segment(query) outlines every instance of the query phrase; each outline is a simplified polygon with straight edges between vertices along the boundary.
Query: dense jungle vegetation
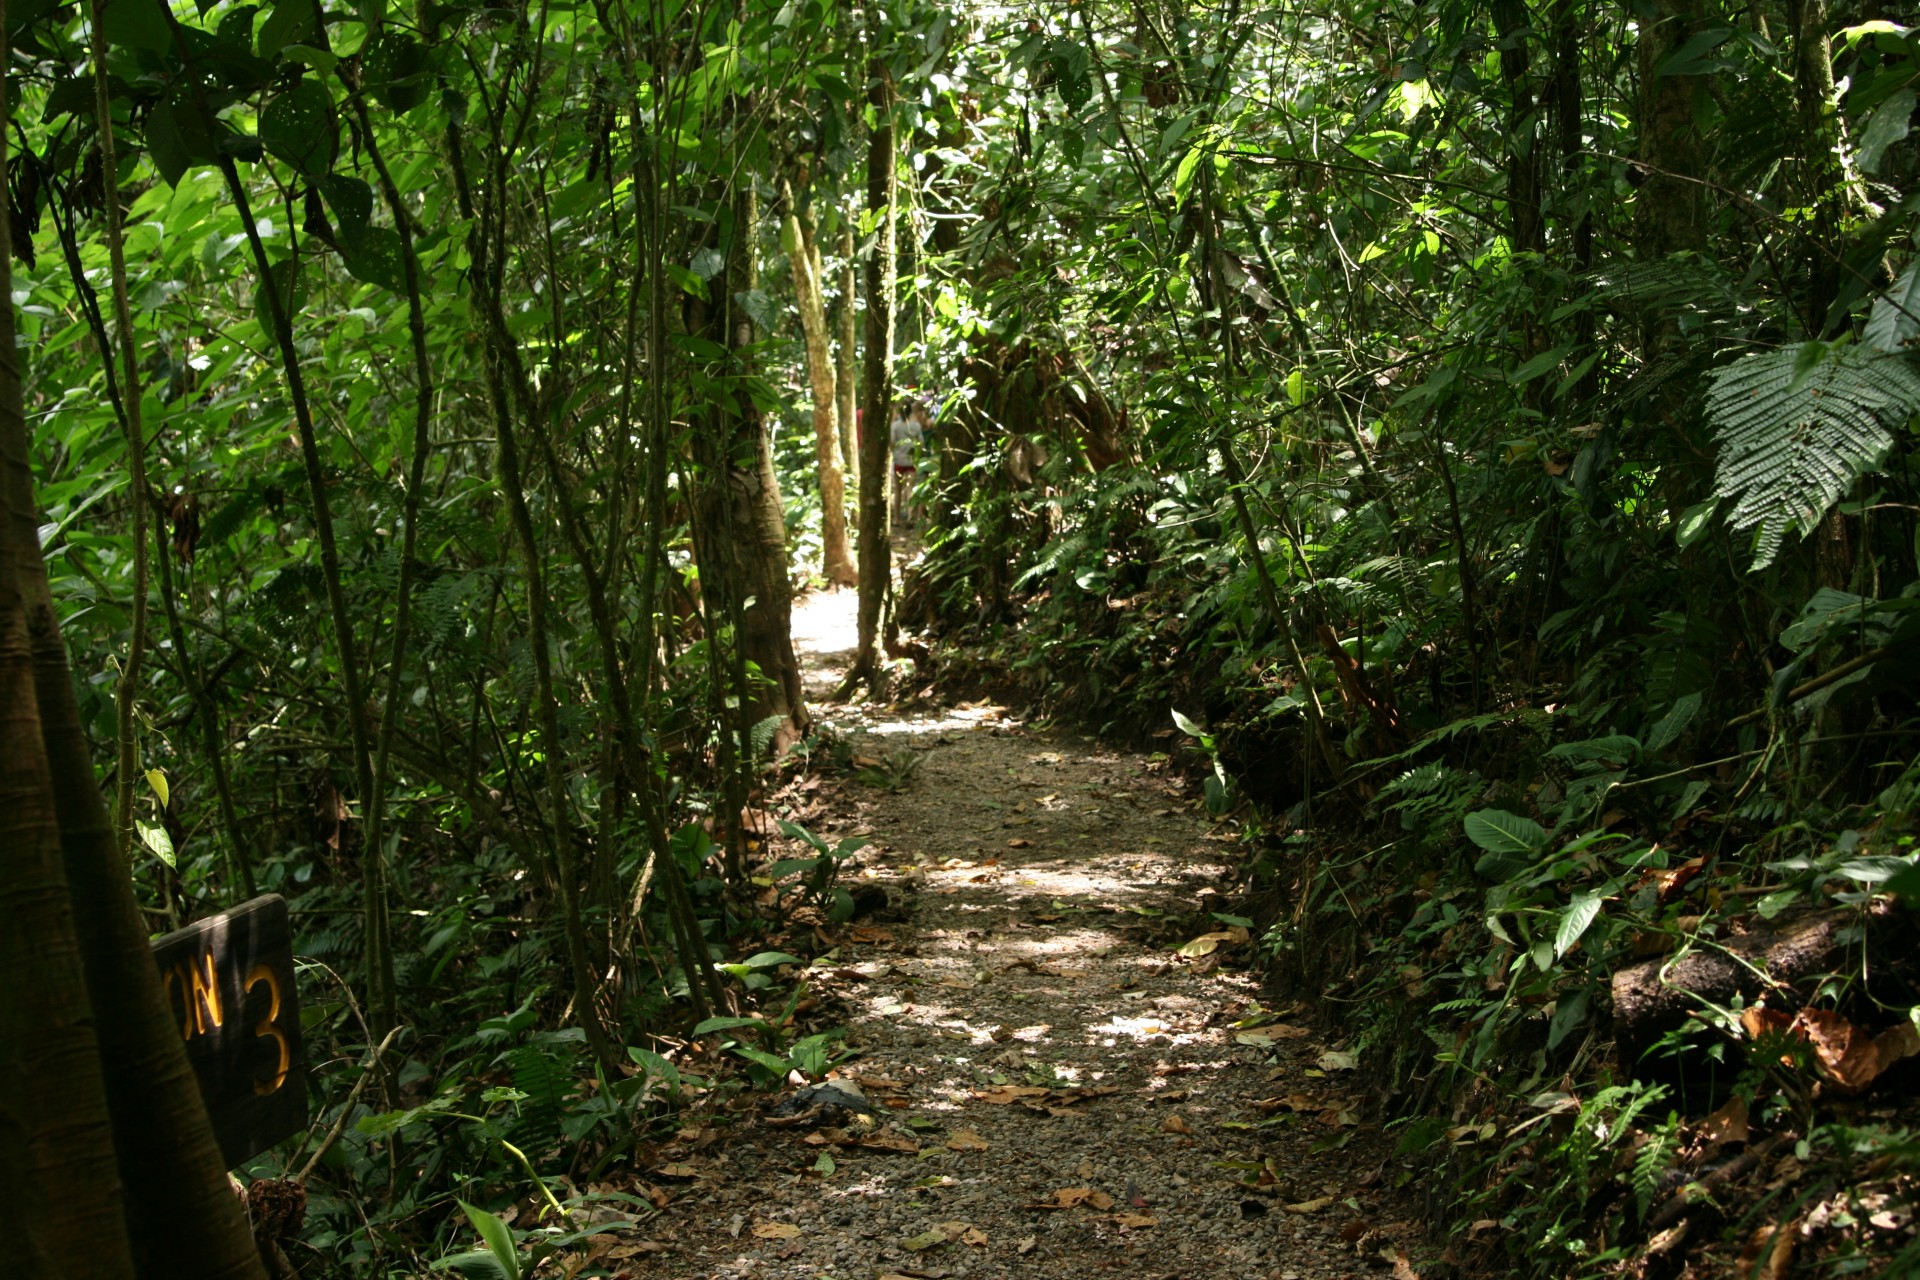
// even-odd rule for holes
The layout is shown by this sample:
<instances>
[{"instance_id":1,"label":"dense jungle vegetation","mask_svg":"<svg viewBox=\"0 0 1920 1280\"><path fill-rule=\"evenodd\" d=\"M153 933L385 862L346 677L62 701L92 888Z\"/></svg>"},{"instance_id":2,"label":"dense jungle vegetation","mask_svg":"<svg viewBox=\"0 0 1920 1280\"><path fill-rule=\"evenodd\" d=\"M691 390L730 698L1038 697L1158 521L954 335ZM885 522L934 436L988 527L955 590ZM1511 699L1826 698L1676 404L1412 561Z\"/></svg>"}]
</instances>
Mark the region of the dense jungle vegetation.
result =
<instances>
[{"instance_id":1,"label":"dense jungle vegetation","mask_svg":"<svg viewBox=\"0 0 1920 1280\"><path fill-rule=\"evenodd\" d=\"M782 786L847 762L808 714L788 626L793 591L832 583L859 591L861 647L847 694L988 687L1173 757L1241 838L1246 906L1268 979L1351 1031L1404 1166L1458 1275L1920 1275L1915 1229L1920 628L1918 27L1877 0L1408 0L1018 4L505 0L9 0L4 11L7 314L0 381L0 912L0 1188L28 1276L418 1275L471 1237L457 1204L577 1206L707 1090L768 1085L827 1060L790 957L762 946L802 898L827 929L856 907L832 875L847 850L790 823ZM147 938L269 892L292 903L313 1130L248 1161L242 1181L301 1189L305 1217L260 1259L227 1185L149 959ZM929 402L919 539L890 540L888 420L904 394Z\"/></svg>"}]
</instances>

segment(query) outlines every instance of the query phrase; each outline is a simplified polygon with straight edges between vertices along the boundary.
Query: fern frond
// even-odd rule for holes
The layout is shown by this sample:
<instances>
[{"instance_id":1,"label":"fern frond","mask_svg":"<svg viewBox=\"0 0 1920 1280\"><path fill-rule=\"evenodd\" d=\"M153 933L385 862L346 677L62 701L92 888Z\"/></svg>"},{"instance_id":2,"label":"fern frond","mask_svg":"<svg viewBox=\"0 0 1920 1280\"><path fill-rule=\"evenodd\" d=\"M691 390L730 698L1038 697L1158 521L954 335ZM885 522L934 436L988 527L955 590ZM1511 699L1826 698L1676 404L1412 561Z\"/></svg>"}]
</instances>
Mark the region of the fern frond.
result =
<instances>
[{"instance_id":1,"label":"fern frond","mask_svg":"<svg viewBox=\"0 0 1920 1280\"><path fill-rule=\"evenodd\" d=\"M1854 345L1833 349L1803 344L1777 351L1746 356L1714 374L1706 408L1721 445L1714 497L1736 501L1726 518L1731 530L1755 530L1753 570L1772 563L1790 532L1805 537L1858 477L1874 469L1892 445L1891 431L1920 404L1920 375L1902 359Z\"/></svg>"},{"instance_id":2,"label":"fern frond","mask_svg":"<svg viewBox=\"0 0 1920 1280\"><path fill-rule=\"evenodd\" d=\"M774 742L778 730L785 721L785 716L776 713L763 718L752 725L749 731L749 757L756 760L764 758L769 752Z\"/></svg>"}]
</instances>

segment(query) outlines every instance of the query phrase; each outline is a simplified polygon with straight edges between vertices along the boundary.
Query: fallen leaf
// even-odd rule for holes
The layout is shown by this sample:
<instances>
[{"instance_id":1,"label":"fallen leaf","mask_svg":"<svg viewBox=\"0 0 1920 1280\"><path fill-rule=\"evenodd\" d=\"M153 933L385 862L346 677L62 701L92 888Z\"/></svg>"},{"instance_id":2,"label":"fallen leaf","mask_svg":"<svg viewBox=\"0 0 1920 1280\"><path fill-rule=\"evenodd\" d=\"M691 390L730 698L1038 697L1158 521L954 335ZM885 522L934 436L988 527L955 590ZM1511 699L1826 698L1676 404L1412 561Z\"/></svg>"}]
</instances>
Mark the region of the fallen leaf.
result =
<instances>
[{"instance_id":1,"label":"fallen leaf","mask_svg":"<svg viewBox=\"0 0 1920 1280\"><path fill-rule=\"evenodd\" d=\"M1762 1225L1752 1232L1736 1264L1741 1275L1754 1277L1754 1280L1778 1280L1785 1275L1792 1259L1798 1233L1799 1221Z\"/></svg>"},{"instance_id":2,"label":"fallen leaf","mask_svg":"<svg viewBox=\"0 0 1920 1280\"><path fill-rule=\"evenodd\" d=\"M1011 849L1023 849L1032 847L1033 842L1029 839L1023 838L1014 838L1007 841L1007 847Z\"/></svg>"},{"instance_id":3,"label":"fallen leaf","mask_svg":"<svg viewBox=\"0 0 1920 1280\"><path fill-rule=\"evenodd\" d=\"M1392 1256L1392 1280L1421 1280L1419 1274L1411 1265L1405 1249L1394 1249Z\"/></svg>"},{"instance_id":4,"label":"fallen leaf","mask_svg":"<svg viewBox=\"0 0 1920 1280\"><path fill-rule=\"evenodd\" d=\"M1908 1021L1875 1038L1836 1012L1803 1008L1794 1021L1814 1051L1816 1068L1843 1092L1856 1093L1866 1090L1890 1064L1920 1051L1920 1032Z\"/></svg>"},{"instance_id":5,"label":"fallen leaf","mask_svg":"<svg viewBox=\"0 0 1920 1280\"><path fill-rule=\"evenodd\" d=\"M1121 1226L1133 1228L1154 1226L1158 1225L1158 1220L1155 1216L1145 1213L1119 1213L1111 1216L1109 1220Z\"/></svg>"},{"instance_id":6,"label":"fallen leaf","mask_svg":"<svg viewBox=\"0 0 1920 1280\"><path fill-rule=\"evenodd\" d=\"M767 1239L791 1239L803 1235L803 1229L796 1224L777 1222L764 1222L754 1225L753 1234L757 1237Z\"/></svg>"},{"instance_id":7,"label":"fallen leaf","mask_svg":"<svg viewBox=\"0 0 1920 1280\"><path fill-rule=\"evenodd\" d=\"M902 1134L883 1131L859 1139L855 1144L861 1148L910 1154L917 1154L920 1149L919 1144Z\"/></svg>"},{"instance_id":8,"label":"fallen leaf","mask_svg":"<svg viewBox=\"0 0 1920 1280\"><path fill-rule=\"evenodd\" d=\"M675 1161L655 1171L655 1176L676 1179L689 1179L698 1176L699 1172L698 1168L690 1164Z\"/></svg>"},{"instance_id":9,"label":"fallen leaf","mask_svg":"<svg viewBox=\"0 0 1920 1280\"><path fill-rule=\"evenodd\" d=\"M1346 1051L1326 1050L1316 1060L1316 1065L1325 1071L1344 1070L1354 1070L1357 1065L1357 1054Z\"/></svg>"},{"instance_id":10,"label":"fallen leaf","mask_svg":"<svg viewBox=\"0 0 1920 1280\"><path fill-rule=\"evenodd\" d=\"M1304 1201L1285 1205L1287 1211L1297 1214L1310 1214L1319 1212L1335 1202L1335 1196L1323 1196Z\"/></svg>"},{"instance_id":11,"label":"fallen leaf","mask_svg":"<svg viewBox=\"0 0 1920 1280\"><path fill-rule=\"evenodd\" d=\"M989 1149L990 1144L976 1132L968 1129L956 1129L948 1138L945 1145L951 1150L960 1151L984 1151Z\"/></svg>"},{"instance_id":12,"label":"fallen leaf","mask_svg":"<svg viewBox=\"0 0 1920 1280\"><path fill-rule=\"evenodd\" d=\"M643 1240L641 1241L617 1245L606 1252L603 1256L615 1260L622 1260L633 1257L648 1254L678 1252L678 1246L659 1241Z\"/></svg>"},{"instance_id":13,"label":"fallen leaf","mask_svg":"<svg viewBox=\"0 0 1920 1280\"><path fill-rule=\"evenodd\" d=\"M914 1236L901 1240L901 1247L909 1251L919 1252L948 1243L949 1239L946 1233L938 1228L934 1228Z\"/></svg>"},{"instance_id":14,"label":"fallen leaf","mask_svg":"<svg viewBox=\"0 0 1920 1280\"><path fill-rule=\"evenodd\" d=\"M1037 1246L1037 1236L1029 1235L1016 1244L1016 1252L1023 1256L1031 1252Z\"/></svg>"},{"instance_id":15,"label":"fallen leaf","mask_svg":"<svg viewBox=\"0 0 1920 1280\"><path fill-rule=\"evenodd\" d=\"M1177 954L1190 958L1198 958L1212 954L1221 944L1233 941L1233 934L1229 931L1217 931L1198 936L1178 948Z\"/></svg>"},{"instance_id":16,"label":"fallen leaf","mask_svg":"<svg viewBox=\"0 0 1920 1280\"><path fill-rule=\"evenodd\" d=\"M1161 1124L1162 1132L1178 1134L1189 1134L1193 1132L1191 1125L1177 1111L1168 1113Z\"/></svg>"},{"instance_id":17,"label":"fallen leaf","mask_svg":"<svg viewBox=\"0 0 1920 1280\"><path fill-rule=\"evenodd\" d=\"M1013 1103L1025 1099L1045 1096L1054 1091L1041 1087L1005 1085L991 1090L973 1092L973 1096L979 1100L998 1105Z\"/></svg>"},{"instance_id":18,"label":"fallen leaf","mask_svg":"<svg viewBox=\"0 0 1920 1280\"><path fill-rule=\"evenodd\" d=\"M936 1229L944 1233L948 1240L966 1244L973 1247L984 1247L989 1239L984 1231L964 1221L950 1221L936 1224Z\"/></svg>"},{"instance_id":19,"label":"fallen leaf","mask_svg":"<svg viewBox=\"0 0 1920 1280\"><path fill-rule=\"evenodd\" d=\"M1704 1119L1700 1125L1700 1141L1704 1147L1715 1147L1731 1143L1746 1143L1749 1138L1749 1122L1748 1105L1745 1099L1736 1095L1723 1106Z\"/></svg>"},{"instance_id":20,"label":"fallen leaf","mask_svg":"<svg viewBox=\"0 0 1920 1280\"><path fill-rule=\"evenodd\" d=\"M1055 1189L1046 1200L1028 1205L1029 1208L1054 1210L1085 1206L1104 1211L1113 1207L1114 1201L1111 1196L1095 1188L1076 1187Z\"/></svg>"}]
</instances>

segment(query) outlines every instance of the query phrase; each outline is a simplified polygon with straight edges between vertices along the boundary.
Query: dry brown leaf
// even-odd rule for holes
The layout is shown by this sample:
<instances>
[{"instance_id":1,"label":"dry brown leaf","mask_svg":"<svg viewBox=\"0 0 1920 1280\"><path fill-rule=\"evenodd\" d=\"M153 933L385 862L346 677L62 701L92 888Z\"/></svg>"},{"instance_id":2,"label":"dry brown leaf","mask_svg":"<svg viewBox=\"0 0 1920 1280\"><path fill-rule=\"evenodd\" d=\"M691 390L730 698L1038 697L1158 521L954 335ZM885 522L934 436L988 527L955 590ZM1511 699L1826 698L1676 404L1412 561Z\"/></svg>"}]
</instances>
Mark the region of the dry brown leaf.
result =
<instances>
[{"instance_id":1,"label":"dry brown leaf","mask_svg":"<svg viewBox=\"0 0 1920 1280\"><path fill-rule=\"evenodd\" d=\"M1419 1274L1411 1265L1405 1249L1394 1249L1392 1259L1392 1280L1421 1280Z\"/></svg>"},{"instance_id":2,"label":"dry brown leaf","mask_svg":"<svg viewBox=\"0 0 1920 1280\"><path fill-rule=\"evenodd\" d=\"M974 1091L973 1096L979 1100L998 1105L1010 1104L1025 1099L1045 1096L1053 1092L1043 1087L1005 1085L986 1091Z\"/></svg>"},{"instance_id":3,"label":"dry brown leaf","mask_svg":"<svg viewBox=\"0 0 1920 1280\"><path fill-rule=\"evenodd\" d=\"M1109 1220L1123 1227L1135 1228L1157 1226L1159 1221L1153 1214L1132 1212L1124 1212L1110 1216Z\"/></svg>"},{"instance_id":4,"label":"dry brown leaf","mask_svg":"<svg viewBox=\"0 0 1920 1280\"><path fill-rule=\"evenodd\" d=\"M1037 1246L1037 1236L1029 1235L1018 1242L1016 1246L1016 1252L1023 1256L1031 1252Z\"/></svg>"},{"instance_id":5,"label":"dry brown leaf","mask_svg":"<svg viewBox=\"0 0 1920 1280\"><path fill-rule=\"evenodd\" d=\"M1161 1130L1168 1133L1181 1134L1190 1134L1194 1131L1187 1120L1178 1111L1168 1113L1161 1124Z\"/></svg>"},{"instance_id":6,"label":"dry brown leaf","mask_svg":"<svg viewBox=\"0 0 1920 1280\"><path fill-rule=\"evenodd\" d=\"M654 1176L676 1179L688 1179L697 1177L700 1171L696 1166L682 1162L670 1163L655 1171Z\"/></svg>"},{"instance_id":7,"label":"dry brown leaf","mask_svg":"<svg viewBox=\"0 0 1920 1280\"><path fill-rule=\"evenodd\" d=\"M1014 838L1007 841L1007 847L1011 849L1020 849L1031 848L1033 843L1030 839L1022 838Z\"/></svg>"},{"instance_id":8,"label":"dry brown leaf","mask_svg":"<svg viewBox=\"0 0 1920 1280\"><path fill-rule=\"evenodd\" d=\"M969 1223L962 1221L949 1221L936 1224L936 1229L944 1233L948 1240L966 1244L973 1247L984 1247L988 1242L988 1237L984 1231Z\"/></svg>"},{"instance_id":9,"label":"dry brown leaf","mask_svg":"<svg viewBox=\"0 0 1920 1280\"><path fill-rule=\"evenodd\" d=\"M909 1154L917 1154L920 1149L919 1143L897 1132L883 1131L859 1139L853 1145L868 1149Z\"/></svg>"},{"instance_id":10,"label":"dry brown leaf","mask_svg":"<svg viewBox=\"0 0 1920 1280\"><path fill-rule=\"evenodd\" d=\"M976 1132L968 1129L956 1129L949 1136L945 1145L950 1149L956 1151L984 1151L989 1149L990 1144Z\"/></svg>"},{"instance_id":11,"label":"dry brown leaf","mask_svg":"<svg viewBox=\"0 0 1920 1280\"><path fill-rule=\"evenodd\" d=\"M1067 1209L1084 1205L1102 1211L1112 1208L1115 1201L1111 1196L1097 1189L1088 1187L1075 1187L1055 1189L1046 1200L1032 1204L1026 1207L1040 1209Z\"/></svg>"},{"instance_id":12,"label":"dry brown leaf","mask_svg":"<svg viewBox=\"0 0 1920 1280\"><path fill-rule=\"evenodd\" d=\"M1331 1196L1323 1196L1304 1201L1285 1205L1287 1211L1297 1214L1310 1214L1320 1212L1333 1203L1335 1198Z\"/></svg>"},{"instance_id":13,"label":"dry brown leaf","mask_svg":"<svg viewBox=\"0 0 1920 1280\"><path fill-rule=\"evenodd\" d=\"M1778 1280L1786 1274L1791 1262L1798 1234L1798 1220L1764 1225L1755 1229L1750 1235L1737 1263L1738 1273L1759 1280Z\"/></svg>"},{"instance_id":14,"label":"dry brown leaf","mask_svg":"<svg viewBox=\"0 0 1920 1280\"><path fill-rule=\"evenodd\" d=\"M1800 1011L1797 1020L1814 1052L1816 1068L1843 1091L1858 1092L1868 1087L1879 1074L1881 1065L1874 1039L1841 1015L1831 1011L1807 1008Z\"/></svg>"},{"instance_id":15,"label":"dry brown leaf","mask_svg":"<svg viewBox=\"0 0 1920 1280\"><path fill-rule=\"evenodd\" d=\"M791 1239L803 1235L803 1229L796 1224L777 1222L762 1222L755 1225L752 1233L757 1237L765 1239Z\"/></svg>"},{"instance_id":16,"label":"dry brown leaf","mask_svg":"<svg viewBox=\"0 0 1920 1280\"><path fill-rule=\"evenodd\" d=\"M1894 1063L1910 1056L1920 1055L1920 1030L1912 1021L1905 1021L1878 1036L1874 1042L1880 1071L1884 1071Z\"/></svg>"},{"instance_id":17,"label":"dry brown leaf","mask_svg":"<svg viewBox=\"0 0 1920 1280\"><path fill-rule=\"evenodd\" d=\"M1744 1098L1735 1096L1700 1123L1700 1140L1704 1147L1715 1147L1732 1143L1746 1143L1749 1138L1749 1123L1748 1104Z\"/></svg>"}]
</instances>

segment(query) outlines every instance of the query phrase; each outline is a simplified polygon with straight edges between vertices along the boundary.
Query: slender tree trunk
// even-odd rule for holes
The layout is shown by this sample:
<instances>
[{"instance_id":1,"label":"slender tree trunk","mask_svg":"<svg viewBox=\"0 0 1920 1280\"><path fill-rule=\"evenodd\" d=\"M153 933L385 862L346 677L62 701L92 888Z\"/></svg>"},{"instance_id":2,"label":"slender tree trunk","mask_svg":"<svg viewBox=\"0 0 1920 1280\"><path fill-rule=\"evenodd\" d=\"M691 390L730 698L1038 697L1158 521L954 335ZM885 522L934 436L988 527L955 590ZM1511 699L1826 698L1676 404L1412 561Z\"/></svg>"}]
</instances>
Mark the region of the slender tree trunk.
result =
<instances>
[{"instance_id":1,"label":"slender tree trunk","mask_svg":"<svg viewBox=\"0 0 1920 1280\"><path fill-rule=\"evenodd\" d=\"M879 214L879 224L866 270L866 346L862 398L863 427L860 443L858 651L839 692L842 697L861 684L877 699L886 696L887 677L879 643L885 629L891 582L889 500L891 369L895 251L893 90L890 68L877 54L870 60L868 101L874 116L867 156L867 207ZM868 34L876 51L881 33L876 16Z\"/></svg>"},{"instance_id":2,"label":"slender tree trunk","mask_svg":"<svg viewBox=\"0 0 1920 1280\"><path fill-rule=\"evenodd\" d=\"M350 84L348 88L362 139L399 239L402 274L408 306L408 328L414 368L414 417L403 511L403 533L386 675L371 776L372 788L363 806L367 837L362 853L362 897L369 976L369 1013L372 1033L382 1037L398 1022L398 1003L393 966L386 839L386 801L393 744L403 704L402 692L411 628L412 597L420 510L423 502L427 461L432 453L431 424L435 387L427 340L420 266L409 212L379 146L363 94Z\"/></svg>"},{"instance_id":3,"label":"slender tree trunk","mask_svg":"<svg viewBox=\"0 0 1920 1280\"><path fill-rule=\"evenodd\" d=\"M782 238L788 253L806 349L819 485L822 504L822 574L832 586L851 586L857 581L848 538L844 483L835 424L836 394L833 364L812 220L797 202L791 185L783 181L782 194L787 213Z\"/></svg>"},{"instance_id":4,"label":"slender tree trunk","mask_svg":"<svg viewBox=\"0 0 1920 1280\"><path fill-rule=\"evenodd\" d=\"M149 489L145 469L145 441L136 339L129 303L105 35L102 22L103 0L93 0L90 9L90 43L95 92L95 123L102 175L107 188L103 205L112 299L125 394L120 403L122 424L127 440L133 557L128 650L115 691L117 735L115 826L124 854L131 858L134 831L133 812L139 769L135 712L148 623L148 546Z\"/></svg>"},{"instance_id":5,"label":"slender tree trunk","mask_svg":"<svg viewBox=\"0 0 1920 1280\"><path fill-rule=\"evenodd\" d=\"M855 304L857 286L855 264L856 245L849 210L841 210L839 290L834 317L836 326L835 379L836 420L843 474L847 476L852 498L858 498L857 396L858 392L856 376L857 327Z\"/></svg>"},{"instance_id":6,"label":"slender tree trunk","mask_svg":"<svg viewBox=\"0 0 1920 1280\"><path fill-rule=\"evenodd\" d=\"M622 1062L601 1019L596 978L591 965L581 902L581 879L571 803L565 779L565 746L560 730L547 619L547 594L542 547L529 508L516 405L530 431L543 430L539 403L504 315L502 298L509 150L496 129L486 190L475 194L466 178L463 146L458 138L449 139L457 184L467 195L462 202L482 210L474 236L473 294L488 345L485 360L489 398L495 418L498 474L525 580L529 646L535 671L534 717L539 733L551 855L547 871L560 899L575 1009L596 1058L611 1072Z\"/></svg>"}]
</instances>

